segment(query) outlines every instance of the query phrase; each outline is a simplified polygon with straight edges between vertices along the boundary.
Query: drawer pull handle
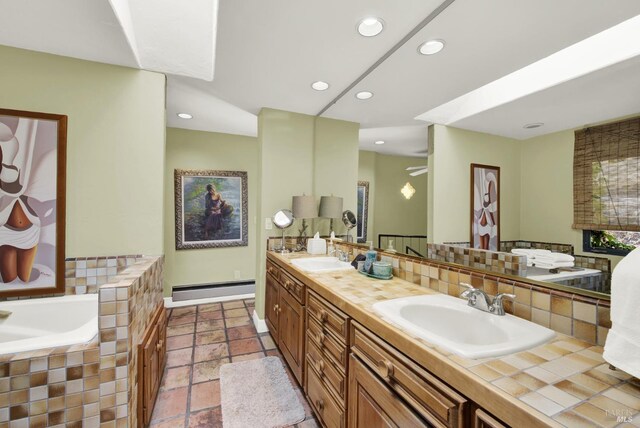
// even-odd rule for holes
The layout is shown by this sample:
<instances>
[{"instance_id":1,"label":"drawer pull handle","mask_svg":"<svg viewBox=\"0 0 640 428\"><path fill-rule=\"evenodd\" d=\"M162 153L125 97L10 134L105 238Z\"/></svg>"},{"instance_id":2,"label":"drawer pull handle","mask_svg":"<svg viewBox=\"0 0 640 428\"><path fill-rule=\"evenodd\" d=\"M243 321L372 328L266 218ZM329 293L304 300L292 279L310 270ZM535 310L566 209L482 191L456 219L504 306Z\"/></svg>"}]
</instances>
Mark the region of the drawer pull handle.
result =
<instances>
[{"instance_id":1,"label":"drawer pull handle","mask_svg":"<svg viewBox=\"0 0 640 428\"><path fill-rule=\"evenodd\" d=\"M322 377L325 366L325 365L324 361L320 360L321 361L316 362L316 369L320 374Z\"/></svg>"},{"instance_id":2,"label":"drawer pull handle","mask_svg":"<svg viewBox=\"0 0 640 428\"><path fill-rule=\"evenodd\" d=\"M273 310L274 312L278 312L279 305L277 304L275 304Z\"/></svg>"},{"instance_id":3,"label":"drawer pull handle","mask_svg":"<svg viewBox=\"0 0 640 428\"><path fill-rule=\"evenodd\" d=\"M324 401L321 399L317 400L316 399L315 405L316 403L316 409L317 407L318 411L322 412L324 408Z\"/></svg>"},{"instance_id":4,"label":"drawer pull handle","mask_svg":"<svg viewBox=\"0 0 640 428\"><path fill-rule=\"evenodd\" d=\"M156 350L159 351L161 350L164 342L163 340L159 340L159 341L156 346Z\"/></svg>"},{"instance_id":5,"label":"drawer pull handle","mask_svg":"<svg viewBox=\"0 0 640 428\"><path fill-rule=\"evenodd\" d=\"M393 364L389 361L385 359L379 362L378 365L381 377L387 381L390 381L393 376L394 368Z\"/></svg>"},{"instance_id":6,"label":"drawer pull handle","mask_svg":"<svg viewBox=\"0 0 640 428\"><path fill-rule=\"evenodd\" d=\"M325 309L321 309L319 313L319 316L322 323L326 322L328 317L328 314Z\"/></svg>"},{"instance_id":7,"label":"drawer pull handle","mask_svg":"<svg viewBox=\"0 0 640 428\"><path fill-rule=\"evenodd\" d=\"M325 334L321 332L319 332L316 337L316 338L322 348L323 344L323 343L325 339Z\"/></svg>"},{"instance_id":8,"label":"drawer pull handle","mask_svg":"<svg viewBox=\"0 0 640 428\"><path fill-rule=\"evenodd\" d=\"M290 285L289 281L285 281L283 285L283 287L286 289L284 290L288 290Z\"/></svg>"}]
</instances>

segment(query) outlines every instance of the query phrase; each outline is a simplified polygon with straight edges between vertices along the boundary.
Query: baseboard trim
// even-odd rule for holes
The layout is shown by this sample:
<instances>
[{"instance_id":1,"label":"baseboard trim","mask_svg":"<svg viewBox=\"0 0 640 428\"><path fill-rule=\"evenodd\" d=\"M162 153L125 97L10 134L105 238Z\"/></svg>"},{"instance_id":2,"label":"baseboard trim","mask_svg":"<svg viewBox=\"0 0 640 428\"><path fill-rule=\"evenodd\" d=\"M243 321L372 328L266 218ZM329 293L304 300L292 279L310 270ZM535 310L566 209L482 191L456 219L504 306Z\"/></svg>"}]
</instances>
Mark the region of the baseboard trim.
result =
<instances>
[{"instance_id":1,"label":"baseboard trim","mask_svg":"<svg viewBox=\"0 0 640 428\"><path fill-rule=\"evenodd\" d=\"M178 301L174 302L172 297L164 297L164 303L166 308L171 308L212 303L223 302L235 300L255 298L255 293L246 294L229 296L224 296L211 298L195 299L190 300Z\"/></svg>"},{"instance_id":2,"label":"baseboard trim","mask_svg":"<svg viewBox=\"0 0 640 428\"><path fill-rule=\"evenodd\" d=\"M254 310L252 317L254 325L258 333L262 333L267 332L269 331L266 323L265 320L259 318L259 317L256 311Z\"/></svg>"}]
</instances>

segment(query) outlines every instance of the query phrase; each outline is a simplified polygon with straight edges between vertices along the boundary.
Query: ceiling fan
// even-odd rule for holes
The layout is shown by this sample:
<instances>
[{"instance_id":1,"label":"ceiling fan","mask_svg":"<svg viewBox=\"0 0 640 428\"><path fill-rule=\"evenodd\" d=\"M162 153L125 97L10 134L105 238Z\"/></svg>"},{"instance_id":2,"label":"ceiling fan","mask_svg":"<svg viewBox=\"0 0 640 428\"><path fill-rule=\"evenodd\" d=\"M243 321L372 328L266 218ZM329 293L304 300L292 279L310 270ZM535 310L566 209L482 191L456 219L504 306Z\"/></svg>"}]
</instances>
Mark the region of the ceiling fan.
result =
<instances>
[{"instance_id":1,"label":"ceiling fan","mask_svg":"<svg viewBox=\"0 0 640 428\"><path fill-rule=\"evenodd\" d=\"M416 176L424 174L428 172L428 168L426 164L422 166L411 166L406 168L406 171L414 171L409 173L410 176Z\"/></svg>"}]
</instances>

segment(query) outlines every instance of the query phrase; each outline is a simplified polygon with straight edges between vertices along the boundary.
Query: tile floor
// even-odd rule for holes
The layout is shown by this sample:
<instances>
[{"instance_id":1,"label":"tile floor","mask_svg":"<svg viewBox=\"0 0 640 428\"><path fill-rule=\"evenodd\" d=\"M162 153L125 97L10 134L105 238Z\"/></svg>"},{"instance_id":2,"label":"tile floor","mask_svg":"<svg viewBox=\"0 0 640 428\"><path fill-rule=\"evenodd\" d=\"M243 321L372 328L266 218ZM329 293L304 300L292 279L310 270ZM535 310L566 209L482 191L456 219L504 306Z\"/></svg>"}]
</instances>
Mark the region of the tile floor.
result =
<instances>
[{"instance_id":1,"label":"tile floor","mask_svg":"<svg viewBox=\"0 0 640 428\"><path fill-rule=\"evenodd\" d=\"M269 333L257 334L250 317L254 308L254 300L239 300L228 302L175 308L170 311L167 334L167 364L153 414L151 428L203 428L222 427L219 375L220 366L226 363L273 356L279 356L287 368ZM299 386L289 372L292 383L305 409L306 419L294 427L298 428L313 428L318 426Z\"/></svg>"}]
</instances>

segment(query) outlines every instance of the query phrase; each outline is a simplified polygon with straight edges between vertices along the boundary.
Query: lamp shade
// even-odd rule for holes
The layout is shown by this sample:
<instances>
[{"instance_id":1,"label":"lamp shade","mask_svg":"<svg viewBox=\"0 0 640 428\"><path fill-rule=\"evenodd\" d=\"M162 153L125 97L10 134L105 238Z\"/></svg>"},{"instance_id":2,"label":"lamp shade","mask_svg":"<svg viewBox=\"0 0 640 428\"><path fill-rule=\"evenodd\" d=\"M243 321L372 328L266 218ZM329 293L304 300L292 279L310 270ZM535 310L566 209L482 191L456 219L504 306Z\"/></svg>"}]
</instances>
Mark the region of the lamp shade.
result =
<instances>
[{"instance_id":1,"label":"lamp shade","mask_svg":"<svg viewBox=\"0 0 640 428\"><path fill-rule=\"evenodd\" d=\"M325 218L339 218L342 216L343 206L343 198L334 196L322 196L320 200L319 212L318 216Z\"/></svg>"},{"instance_id":2,"label":"lamp shade","mask_svg":"<svg viewBox=\"0 0 640 428\"><path fill-rule=\"evenodd\" d=\"M316 218L318 213L316 203L314 196L309 195L304 195L300 196L293 196L292 201L292 206L293 216L300 219L311 218Z\"/></svg>"}]
</instances>

